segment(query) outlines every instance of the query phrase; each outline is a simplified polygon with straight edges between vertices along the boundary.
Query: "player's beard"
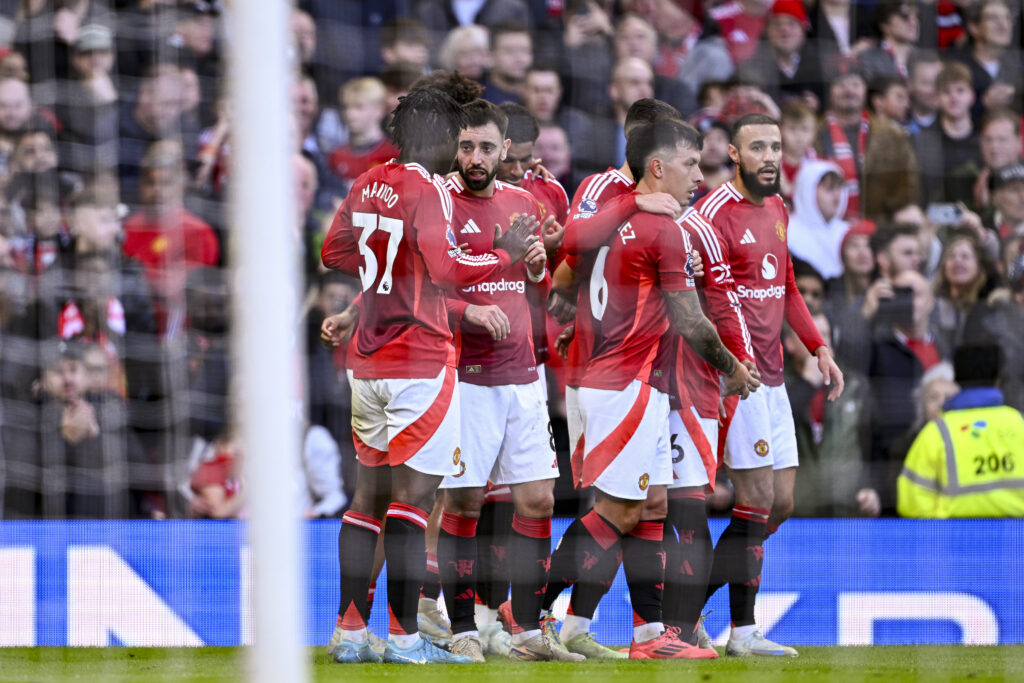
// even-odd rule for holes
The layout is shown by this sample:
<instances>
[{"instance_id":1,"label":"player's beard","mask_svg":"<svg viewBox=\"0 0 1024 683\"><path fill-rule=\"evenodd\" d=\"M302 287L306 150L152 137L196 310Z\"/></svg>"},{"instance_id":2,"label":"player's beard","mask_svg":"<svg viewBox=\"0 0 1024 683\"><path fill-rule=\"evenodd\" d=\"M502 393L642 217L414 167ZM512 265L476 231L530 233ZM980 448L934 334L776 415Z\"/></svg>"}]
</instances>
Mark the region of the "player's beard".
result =
<instances>
[{"instance_id":1,"label":"player's beard","mask_svg":"<svg viewBox=\"0 0 1024 683\"><path fill-rule=\"evenodd\" d=\"M459 170L460 175L467 188L474 191L480 191L485 189L494 179L498 171L498 166L496 165L492 168L488 170L481 166L477 165L465 168L460 165ZM486 175L482 180L478 179L473 179L468 176L469 171L478 169L486 171Z\"/></svg>"},{"instance_id":2,"label":"player's beard","mask_svg":"<svg viewBox=\"0 0 1024 683\"><path fill-rule=\"evenodd\" d=\"M765 183L760 180L758 176L759 169L754 172L749 172L741 163L739 166L739 175L744 185L750 192L756 196L764 198L778 194L780 187L780 169L776 166L772 166L775 170L775 179L770 183ZM761 167L763 169L772 165L766 165Z\"/></svg>"}]
</instances>

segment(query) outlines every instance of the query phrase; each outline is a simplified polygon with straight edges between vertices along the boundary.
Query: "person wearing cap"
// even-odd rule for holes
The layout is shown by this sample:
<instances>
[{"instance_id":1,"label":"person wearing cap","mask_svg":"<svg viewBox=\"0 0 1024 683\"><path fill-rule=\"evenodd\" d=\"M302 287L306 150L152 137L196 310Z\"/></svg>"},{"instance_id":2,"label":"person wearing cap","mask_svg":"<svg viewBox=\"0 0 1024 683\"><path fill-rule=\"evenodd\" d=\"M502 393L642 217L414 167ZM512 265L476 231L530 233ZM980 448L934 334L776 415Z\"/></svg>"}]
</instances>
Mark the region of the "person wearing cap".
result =
<instances>
[{"instance_id":1,"label":"person wearing cap","mask_svg":"<svg viewBox=\"0 0 1024 683\"><path fill-rule=\"evenodd\" d=\"M815 147L819 158L833 159L842 170L849 196L845 218L850 219L863 216L877 221L896 209L919 199L918 163L908 135L900 126L870 116L867 110L867 84L861 67L855 59L843 59L834 65L828 85L826 114L816 137Z\"/></svg>"},{"instance_id":2,"label":"person wearing cap","mask_svg":"<svg viewBox=\"0 0 1024 683\"><path fill-rule=\"evenodd\" d=\"M995 212L993 216L993 225L1004 242L1012 238L1024 238L1024 163L1018 162L992 171L989 177L989 188Z\"/></svg>"},{"instance_id":3,"label":"person wearing cap","mask_svg":"<svg viewBox=\"0 0 1024 683\"><path fill-rule=\"evenodd\" d=\"M761 42L752 58L738 66L738 70L760 84L765 91L777 102L782 103L788 99L802 99L817 111L824 94L824 87L820 61L814 42L806 39L810 26L802 0L776 0L770 10Z\"/></svg>"},{"instance_id":4,"label":"person wearing cap","mask_svg":"<svg viewBox=\"0 0 1024 683\"><path fill-rule=\"evenodd\" d=\"M911 54L920 37L920 22L917 4L908 0L885 0L877 5L874 15L875 28L880 38L879 44L864 51L859 57L868 83L881 76L897 76L905 80L909 77L908 63Z\"/></svg>"},{"instance_id":5,"label":"person wearing cap","mask_svg":"<svg viewBox=\"0 0 1024 683\"><path fill-rule=\"evenodd\" d=\"M943 412L922 429L909 451L897 483L898 495L897 512L904 517L935 519L999 517L1024 517L1024 417L1015 409L1005 404L1003 393L997 386L1000 367L1000 348L992 343L961 346L954 354L955 377L963 389L943 405Z\"/></svg>"}]
</instances>

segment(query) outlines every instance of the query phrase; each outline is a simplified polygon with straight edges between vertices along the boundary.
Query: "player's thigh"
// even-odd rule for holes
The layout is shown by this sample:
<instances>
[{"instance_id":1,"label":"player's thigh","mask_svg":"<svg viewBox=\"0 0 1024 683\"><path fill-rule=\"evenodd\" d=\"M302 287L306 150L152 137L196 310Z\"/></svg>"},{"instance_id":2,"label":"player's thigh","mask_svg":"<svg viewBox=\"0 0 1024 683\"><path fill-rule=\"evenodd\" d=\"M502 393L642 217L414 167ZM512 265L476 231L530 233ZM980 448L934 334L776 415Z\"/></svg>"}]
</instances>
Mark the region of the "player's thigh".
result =
<instances>
[{"instance_id":1,"label":"player's thigh","mask_svg":"<svg viewBox=\"0 0 1024 683\"><path fill-rule=\"evenodd\" d=\"M736 409L726 435L725 462L732 470L754 469L773 465L774 449L771 441L773 433L772 416L769 408L767 387L763 387L746 398L737 402Z\"/></svg>"},{"instance_id":2,"label":"player's thigh","mask_svg":"<svg viewBox=\"0 0 1024 683\"><path fill-rule=\"evenodd\" d=\"M767 399L772 428L771 447L774 452L772 465L775 470L781 470L798 467L799 463L797 444L791 406L785 384L775 387L768 387Z\"/></svg>"},{"instance_id":3,"label":"player's thigh","mask_svg":"<svg viewBox=\"0 0 1024 683\"><path fill-rule=\"evenodd\" d=\"M669 418L670 442L672 453L673 482L670 486L671 489L683 487L703 486L709 483L707 467L691 434L678 411L672 411ZM712 444L717 444L718 432L718 421L710 418L701 418L692 412L710 449Z\"/></svg>"},{"instance_id":4,"label":"player's thigh","mask_svg":"<svg viewBox=\"0 0 1024 683\"><path fill-rule=\"evenodd\" d=\"M460 382L460 403L462 415L460 452L457 463L458 471L446 477L441 486L445 489L475 488L486 486L499 454L504 437L510 399L510 393L507 386L484 386Z\"/></svg>"},{"instance_id":5,"label":"player's thigh","mask_svg":"<svg viewBox=\"0 0 1024 683\"><path fill-rule=\"evenodd\" d=\"M379 467L388 465L387 453L388 449L388 430L386 409L388 399L386 394L381 391L384 380L355 378L350 369L347 373L351 394L351 423L353 434L353 441L359 463L368 467Z\"/></svg>"},{"instance_id":6,"label":"player's thigh","mask_svg":"<svg viewBox=\"0 0 1024 683\"><path fill-rule=\"evenodd\" d=\"M671 452L668 428L668 396L636 379L621 392L581 387L579 391L579 403L584 427L583 482L612 497L627 500L646 500L649 485L671 484Z\"/></svg>"},{"instance_id":7,"label":"player's thigh","mask_svg":"<svg viewBox=\"0 0 1024 683\"><path fill-rule=\"evenodd\" d=\"M454 367L444 367L436 377L411 379L387 379L388 399L386 410L388 429L388 462L392 467L405 466L427 475L444 476L457 473L460 456L460 425L459 388Z\"/></svg>"},{"instance_id":8,"label":"player's thigh","mask_svg":"<svg viewBox=\"0 0 1024 683\"><path fill-rule=\"evenodd\" d=\"M509 398L504 434L497 462L491 478L494 484L512 484L557 478L558 474L557 460L552 446L548 428L549 419L546 400L542 384L538 380L528 384L506 386Z\"/></svg>"}]
</instances>

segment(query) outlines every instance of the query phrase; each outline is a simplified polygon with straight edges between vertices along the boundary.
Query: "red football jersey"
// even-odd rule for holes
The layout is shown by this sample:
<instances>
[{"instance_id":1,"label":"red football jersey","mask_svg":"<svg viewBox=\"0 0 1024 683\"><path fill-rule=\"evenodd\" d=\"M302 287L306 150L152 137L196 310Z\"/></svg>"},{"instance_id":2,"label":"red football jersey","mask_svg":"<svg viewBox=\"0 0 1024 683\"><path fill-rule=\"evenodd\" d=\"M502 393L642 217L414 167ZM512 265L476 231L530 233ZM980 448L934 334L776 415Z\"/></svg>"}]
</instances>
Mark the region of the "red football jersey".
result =
<instances>
[{"instance_id":1,"label":"red football jersey","mask_svg":"<svg viewBox=\"0 0 1024 683\"><path fill-rule=\"evenodd\" d=\"M633 191L636 183L616 169L610 168L604 172L589 176L579 185L570 208L571 214L567 217L564 247L569 265L579 274L580 280L577 297L577 308L574 337L569 346L566 364L566 385L578 387L593 348L593 333L590 328L589 279L595 254L582 245L578 246L576 236L587 233L590 223L605 218L597 211L614 198Z\"/></svg>"},{"instance_id":2,"label":"red football jersey","mask_svg":"<svg viewBox=\"0 0 1024 683\"><path fill-rule=\"evenodd\" d=\"M609 243L599 248L592 267L589 282L590 323L594 338L592 355L583 374L581 386L602 389L621 390L636 378L668 391L668 379L664 372L671 360L673 333L662 291L685 291L694 289L689 240L681 227L668 217L638 212L621 225Z\"/></svg>"},{"instance_id":3,"label":"red football jersey","mask_svg":"<svg viewBox=\"0 0 1024 683\"><path fill-rule=\"evenodd\" d=\"M796 287L787 241L788 214L781 198L777 195L766 198L761 206L745 199L730 180L698 202L696 209L714 226L720 239L721 255L719 265L705 264L705 273L717 282L723 282L731 275L736 284L736 289L749 330L755 360L764 384L775 387L783 384L783 366L781 340L782 322L786 320L810 351L824 344Z\"/></svg>"},{"instance_id":4,"label":"red football jersey","mask_svg":"<svg viewBox=\"0 0 1024 683\"><path fill-rule=\"evenodd\" d=\"M527 291L542 286L529 281L526 265L519 262L479 283L452 291L448 309L459 321L459 381L488 386L530 383L538 378L534 353ZM542 209L532 194L501 181L495 181L494 195L487 197L476 196L466 190L460 177L454 174L445 184L453 199L453 225L459 244L466 243L473 254L490 250L494 240L496 224L506 231L520 214L540 216ZM462 321L462 314L468 304L479 305L497 305L510 320L510 334L505 340L495 341L485 329ZM544 277L550 282L550 276L545 272Z\"/></svg>"},{"instance_id":5,"label":"red football jersey","mask_svg":"<svg viewBox=\"0 0 1024 683\"><path fill-rule=\"evenodd\" d=\"M698 282L698 290L704 313L715 325L724 345L741 361L754 361L750 336L728 263L724 261L725 250L713 226L693 208L686 211L679 221L689 236L691 244L701 257L705 274ZM685 341L681 344L677 364L677 370L698 413L705 418L717 418L720 393L719 371L705 362Z\"/></svg>"},{"instance_id":6,"label":"red football jersey","mask_svg":"<svg viewBox=\"0 0 1024 683\"><path fill-rule=\"evenodd\" d=\"M346 185L352 182L365 172L398 156L399 151L388 138L384 137L376 143L366 148L355 148L348 144L342 145L333 150L328 158L328 166L337 175L346 181Z\"/></svg>"},{"instance_id":7,"label":"red football jersey","mask_svg":"<svg viewBox=\"0 0 1024 683\"><path fill-rule=\"evenodd\" d=\"M321 250L324 266L361 277L363 306L347 365L358 378L419 378L436 376L453 354L444 287L466 287L492 278L510 265L510 256L502 250L467 254L459 250L451 224L453 203L440 178L432 177L420 164L387 163L373 168L358 179L336 215Z\"/></svg>"}]
</instances>

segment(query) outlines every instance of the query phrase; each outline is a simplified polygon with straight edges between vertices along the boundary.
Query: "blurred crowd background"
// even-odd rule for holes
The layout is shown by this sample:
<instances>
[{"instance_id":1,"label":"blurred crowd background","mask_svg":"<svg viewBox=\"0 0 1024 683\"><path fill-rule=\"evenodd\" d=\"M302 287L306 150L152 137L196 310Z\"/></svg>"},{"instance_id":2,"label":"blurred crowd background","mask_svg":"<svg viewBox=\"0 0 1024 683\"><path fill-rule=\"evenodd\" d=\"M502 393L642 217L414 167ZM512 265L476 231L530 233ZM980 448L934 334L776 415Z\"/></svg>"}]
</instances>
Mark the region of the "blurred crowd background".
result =
<instances>
[{"instance_id":1,"label":"blurred crowd background","mask_svg":"<svg viewBox=\"0 0 1024 683\"><path fill-rule=\"evenodd\" d=\"M297 495L310 517L339 516L355 483L343 355L320 346L317 332L324 316L343 310L359 291L357 283L319 266L319 246L333 213L358 174L396 154L386 134L387 114L418 77L442 68L477 79L489 101L522 103L540 123L534 154L571 195L583 177L624 163L623 120L636 99L655 96L674 105L704 133L702 195L732 178L728 126L745 112L764 112L780 120L783 139L782 192L790 206L789 240L800 290L847 376L847 391L838 403L825 403L818 367L793 335L784 334L787 380L801 445L796 514L815 516L884 516L894 512L896 480L913 436L957 390L950 361L958 345L997 342L1002 349L1000 382L1010 406L1024 408L1024 188L1021 119L1024 85L1020 0L734 0L299 0L291 13L296 215L287 229L302 247L307 393L303 453L281 495ZM0 514L4 518L244 517L245 496L230 406L230 319L234 290L227 275L232 241L246 238L246 227L228 221L232 117L225 60L232 29L229 10L221 2L160 0L0 0ZM549 365L553 433L563 458L568 456L557 357ZM572 489L559 486L559 511L574 515L579 501ZM724 480L711 505L727 511L730 491Z\"/></svg>"}]
</instances>

